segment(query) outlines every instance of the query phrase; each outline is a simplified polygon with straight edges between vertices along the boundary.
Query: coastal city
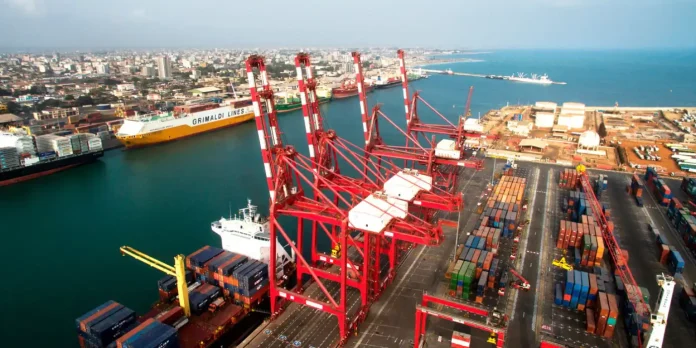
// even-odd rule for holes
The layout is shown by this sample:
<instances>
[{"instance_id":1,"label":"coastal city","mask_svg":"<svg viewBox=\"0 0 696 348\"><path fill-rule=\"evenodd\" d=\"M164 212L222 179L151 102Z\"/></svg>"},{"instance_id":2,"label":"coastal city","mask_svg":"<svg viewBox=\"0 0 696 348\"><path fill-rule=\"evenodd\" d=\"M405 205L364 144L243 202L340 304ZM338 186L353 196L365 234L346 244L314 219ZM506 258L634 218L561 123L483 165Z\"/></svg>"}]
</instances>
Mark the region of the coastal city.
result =
<instances>
[{"instance_id":1,"label":"coastal city","mask_svg":"<svg viewBox=\"0 0 696 348\"><path fill-rule=\"evenodd\" d=\"M627 19L612 7L574 2L525 4L529 9L575 25L537 28L537 23L498 25L454 2L437 8L434 20L425 8L371 6L389 16L375 19L359 11L352 25L338 25L362 0L341 9L318 3L300 12L313 20L297 27L274 22L288 3L242 16L252 5L218 3L201 19L184 9L200 11L202 6L172 2L156 9L161 27L152 28L149 4L119 2L120 14L107 4L92 3L77 15L69 5L32 0L9 1L0 17L10 28L10 36L0 38L0 213L8 281L0 293L2 347L159 348L484 348L673 348L690 347L696 339L696 74L693 48L665 49L638 27L639 42L606 25L600 36L585 26L585 15L601 11ZM660 26L660 40L680 42L676 29ZM415 15L426 25L399 24L389 18ZM467 16L467 28L448 22L456 11ZM308 36L328 22L334 26L330 36ZM139 48L104 48L125 42ZM615 50L616 43L632 43L628 50ZM141 38L128 34L147 27ZM385 21L400 29L390 33ZM464 32L476 24L480 33Z\"/></svg>"}]
</instances>

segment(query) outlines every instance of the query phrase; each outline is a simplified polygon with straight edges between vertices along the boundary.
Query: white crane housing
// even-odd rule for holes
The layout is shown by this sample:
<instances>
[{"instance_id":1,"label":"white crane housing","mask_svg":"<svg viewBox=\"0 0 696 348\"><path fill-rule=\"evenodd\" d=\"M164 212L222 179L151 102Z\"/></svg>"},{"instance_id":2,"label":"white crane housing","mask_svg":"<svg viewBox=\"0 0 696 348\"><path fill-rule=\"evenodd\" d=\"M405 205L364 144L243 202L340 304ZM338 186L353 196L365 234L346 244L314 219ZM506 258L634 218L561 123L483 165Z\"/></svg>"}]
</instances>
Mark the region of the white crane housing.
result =
<instances>
[{"instance_id":1,"label":"white crane housing","mask_svg":"<svg viewBox=\"0 0 696 348\"><path fill-rule=\"evenodd\" d=\"M650 319L652 328L649 335L649 339L645 341L645 348L658 348L662 347L663 343L664 334L666 330L668 316L675 285L676 284L673 277L664 274L660 274L655 276L660 289L654 311L651 315L651 319Z\"/></svg>"}]
</instances>

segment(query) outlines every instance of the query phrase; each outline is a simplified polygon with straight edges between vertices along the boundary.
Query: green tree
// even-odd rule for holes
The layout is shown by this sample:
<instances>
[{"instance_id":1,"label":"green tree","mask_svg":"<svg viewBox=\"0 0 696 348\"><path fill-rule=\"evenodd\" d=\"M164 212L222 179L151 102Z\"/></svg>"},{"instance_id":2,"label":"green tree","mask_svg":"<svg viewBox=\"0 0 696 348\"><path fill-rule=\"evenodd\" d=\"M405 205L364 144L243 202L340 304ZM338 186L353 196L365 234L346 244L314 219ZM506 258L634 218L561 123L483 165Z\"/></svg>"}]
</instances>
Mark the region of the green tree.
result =
<instances>
[{"instance_id":1,"label":"green tree","mask_svg":"<svg viewBox=\"0 0 696 348\"><path fill-rule=\"evenodd\" d=\"M11 101L6 104L8 112L13 114L17 114L21 113L22 109L21 105L15 102L14 102Z\"/></svg>"},{"instance_id":2,"label":"green tree","mask_svg":"<svg viewBox=\"0 0 696 348\"><path fill-rule=\"evenodd\" d=\"M144 89L140 91L140 94L144 97L145 97L149 94L149 90L145 89Z\"/></svg>"},{"instance_id":3,"label":"green tree","mask_svg":"<svg viewBox=\"0 0 696 348\"><path fill-rule=\"evenodd\" d=\"M598 128L597 132L598 134L601 138L605 138L607 136L607 132L606 127L603 121Z\"/></svg>"},{"instance_id":4,"label":"green tree","mask_svg":"<svg viewBox=\"0 0 696 348\"><path fill-rule=\"evenodd\" d=\"M94 103L94 101L91 96L84 95L80 95L77 100L77 104L81 106L86 105L93 105Z\"/></svg>"},{"instance_id":5,"label":"green tree","mask_svg":"<svg viewBox=\"0 0 696 348\"><path fill-rule=\"evenodd\" d=\"M70 101L75 100L75 97L71 94L69 94L64 97L65 102L66 101Z\"/></svg>"}]
</instances>

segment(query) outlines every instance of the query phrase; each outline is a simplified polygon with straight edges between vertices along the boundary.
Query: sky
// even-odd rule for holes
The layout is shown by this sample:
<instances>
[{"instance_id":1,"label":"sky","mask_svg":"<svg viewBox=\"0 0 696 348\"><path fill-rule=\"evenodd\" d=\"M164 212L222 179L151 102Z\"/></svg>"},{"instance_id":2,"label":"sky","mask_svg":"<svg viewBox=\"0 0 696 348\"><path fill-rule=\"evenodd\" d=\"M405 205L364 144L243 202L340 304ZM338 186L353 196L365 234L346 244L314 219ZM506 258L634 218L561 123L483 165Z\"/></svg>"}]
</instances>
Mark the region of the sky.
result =
<instances>
[{"instance_id":1,"label":"sky","mask_svg":"<svg viewBox=\"0 0 696 348\"><path fill-rule=\"evenodd\" d=\"M374 46L485 49L623 49L696 47L693 21L688 20L696 13L696 0L398 0L306 0L294 2L283 0L0 0L0 48L189 48L360 47Z\"/></svg>"}]
</instances>

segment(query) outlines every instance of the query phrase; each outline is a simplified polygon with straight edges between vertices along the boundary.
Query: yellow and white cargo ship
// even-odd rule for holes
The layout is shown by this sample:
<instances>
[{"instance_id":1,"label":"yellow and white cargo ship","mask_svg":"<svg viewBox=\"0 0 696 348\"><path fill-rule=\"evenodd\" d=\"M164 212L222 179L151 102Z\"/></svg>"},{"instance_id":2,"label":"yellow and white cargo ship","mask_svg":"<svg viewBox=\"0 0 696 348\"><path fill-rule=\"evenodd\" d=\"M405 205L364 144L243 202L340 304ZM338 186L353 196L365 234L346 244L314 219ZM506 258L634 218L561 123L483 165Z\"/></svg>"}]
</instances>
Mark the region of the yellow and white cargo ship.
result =
<instances>
[{"instance_id":1,"label":"yellow and white cargo ship","mask_svg":"<svg viewBox=\"0 0 696 348\"><path fill-rule=\"evenodd\" d=\"M254 115L251 100L247 99L225 100L222 104L208 103L176 106L172 112L144 115L126 119L116 134L117 139L123 143L127 148L141 147L175 140L222 128L236 125L253 119Z\"/></svg>"}]
</instances>

